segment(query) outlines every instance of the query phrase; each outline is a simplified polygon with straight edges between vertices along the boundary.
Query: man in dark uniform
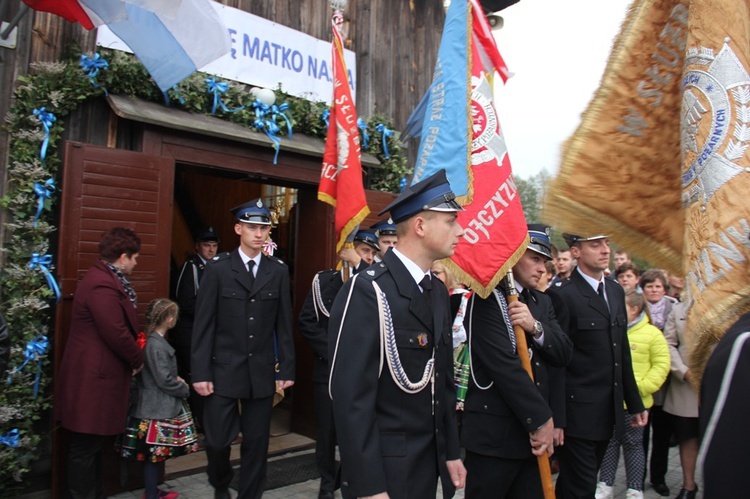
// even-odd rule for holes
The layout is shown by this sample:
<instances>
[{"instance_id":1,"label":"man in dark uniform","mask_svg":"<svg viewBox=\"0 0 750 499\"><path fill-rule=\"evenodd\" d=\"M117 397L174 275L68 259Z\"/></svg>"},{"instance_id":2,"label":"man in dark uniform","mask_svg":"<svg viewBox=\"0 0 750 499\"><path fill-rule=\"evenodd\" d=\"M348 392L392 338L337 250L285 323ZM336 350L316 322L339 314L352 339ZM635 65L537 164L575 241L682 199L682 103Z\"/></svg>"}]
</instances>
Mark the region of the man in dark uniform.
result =
<instances>
[{"instance_id":1,"label":"man in dark uniform","mask_svg":"<svg viewBox=\"0 0 750 499\"><path fill-rule=\"evenodd\" d=\"M337 470L335 458L336 435L333 417L331 400L328 391L329 370L328 365L328 342L327 331L330 312L334 299L344 283L343 270L333 269L319 272L314 277L311 290L308 294L301 310L299 318L299 331L308 340L315 354L315 362L312 376L317 425L316 462L321 477L319 499L332 499L337 488ZM374 234L368 231L361 230L355 235L353 252L343 248L338 257L348 264L355 274L372 265L375 252L380 250L377 239Z\"/></svg>"},{"instance_id":2,"label":"man in dark uniform","mask_svg":"<svg viewBox=\"0 0 750 499\"><path fill-rule=\"evenodd\" d=\"M513 269L516 289L519 293L519 301L507 304L504 290L498 287L486 299L473 295L468 305L465 326L469 333L472 373L469 382L462 423L462 442L466 449L467 497L524 498L544 498L536 456L553 452L553 412L549 404L550 382L549 366L564 367L571 359L573 346L556 321L550 298L535 288L545 271L545 262L552 259L547 225L529 225L530 244ZM518 358L513 325L520 325L526 333L534 376L533 382Z\"/></svg>"},{"instance_id":3,"label":"man in dark uniform","mask_svg":"<svg viewBox=\"0 0 750 499\"><path fill-rule=\"evenodd\" d=\"M192 379L195 390L204 397L204 431L206 436L207 470L209 482L214 488L216 498L229 498L228 489L233 473L229 460L231 442L242 432L239 498L260 498L264 489L272 405L276 382L274 336L278 347L278 385L283 389L293 385L295 364L291 319L291 304L288 268L280 259L262 254L261 250L270 230L270 212L258 198L231 210L237 221L234 228L240 239L240 246L230 253L225 253L206 266L197 299L192 346Z\"/></svg>"},{"instance_id":4,"label":"man in dark uniform","mask_svg":"<svg viewBox=\"0 0 750 499\"><path fill-rule=\"evenodd\" d=\"M452 374L453 368L450 307L446 287L437 279L433 279L429 271L433 261L451 256L464 231L457 222L457 211L461 210L442 170L401 193L383 212L389 211L398 227L399 246L387 252L383 261L358 274L343 286L332 306L329 327L330 390L342 464L342 491L345 498L368 497L398 499L434 499L440 477L444 497L450 498L465 482L465 470L459 456L459 444L455 416L455 387Z\"/></svg>"},{"instance_id":5,"label":"man in dark uniform","mask_svg":"<svg viewBox=\"0 0 750 499\"><path fill-rule=\"evenodd\" d=\"M397 246L398 238L396 231L396 226L393 222L392 218L389 217L374 224L369 228L376 230L376 235L377 235L380 248L378 255L376 255L376 262L382 261L383 256L389 248Z\"/></svg>"},{"instance_id":6,"label":"man in dark uniform","mask_svg":"<svg viewBox=\"0 0 750 499\"><path fill-rule=\"evenodd\" d=\"M570 234L563 234L578 265L568 277L550 287L547 292L552 299L559 324L572 340L574 346L573 357L565 371L566 426L564 430L564 445L558 449L560 472L555 489L558 499L577 499L595 496L598 469L615 426L618 433L624 430L623 401L634 415L633 424L644 427L648 419L634 378L627 332L627 318L623 289L613 278L603 275L609 263L610 250L608 238L603 235L586 237Z\"/></svg>"},{"instance_id":7,"label":"man in dark uniform","mask_svg":"<svg viewBox=\"0 0 750 499\"><path fill-rule=\"evenodd\" d=\"M744 471L748 468L749 460L746 444L750 439L750 427L746 422L750 408L750 316L747 312L729 329L715 348L708 361L701 381L700 400L700 423L701 443L698 467L703 472L704 498L738 499L748 497L748 486ZM686 499L695 497L697 488L693 491L684 491Z\"/></svg>"},{"instance_id":8,"label":"man in dark uniform","mask_svg":"<svg viewBox=\"0 0 750 499\"><path fill-rule=\"evenodd\" d=\"M212 226L197 233L195 239L195 255L187 259L182 268L177 283L175 298L179 306L179 319L177 325L169 334L169 340L175 350L179 376L189 384L191 383L191 371L190 364L192 335L196 301L201 279L207 262L211 261L217 254L219 238ZM197 425L202 429L202 420L203 402L202 397L191 388L189 404Z\"/></svg>"}]
</instances>

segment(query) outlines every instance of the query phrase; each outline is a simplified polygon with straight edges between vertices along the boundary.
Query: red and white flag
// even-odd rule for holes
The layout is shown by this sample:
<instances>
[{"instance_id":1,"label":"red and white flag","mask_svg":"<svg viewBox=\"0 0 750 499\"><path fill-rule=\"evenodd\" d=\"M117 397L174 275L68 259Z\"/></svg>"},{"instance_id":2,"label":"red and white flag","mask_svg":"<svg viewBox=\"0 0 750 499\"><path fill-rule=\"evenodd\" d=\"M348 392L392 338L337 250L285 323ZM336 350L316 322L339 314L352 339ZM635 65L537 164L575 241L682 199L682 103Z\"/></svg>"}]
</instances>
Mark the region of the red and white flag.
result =
<instances>
[{"instance_id":1,"label":"red and white flag","mask_svg":"<svg viewBox=\"0 0 750 499\"><path fill-rule=\"evenodd\" d=\"M333 101L330 111L329 124L318 195L318 199L329 204L335 208L335 227L337 240L336 251L341 251L349 236L369 213L362 180L361 153L357 116L349 82L343 51L343 43L337 24L341 17L338 11L333 18L332 66L333 70L334 94Z\"/></svg>"}]
</instances>

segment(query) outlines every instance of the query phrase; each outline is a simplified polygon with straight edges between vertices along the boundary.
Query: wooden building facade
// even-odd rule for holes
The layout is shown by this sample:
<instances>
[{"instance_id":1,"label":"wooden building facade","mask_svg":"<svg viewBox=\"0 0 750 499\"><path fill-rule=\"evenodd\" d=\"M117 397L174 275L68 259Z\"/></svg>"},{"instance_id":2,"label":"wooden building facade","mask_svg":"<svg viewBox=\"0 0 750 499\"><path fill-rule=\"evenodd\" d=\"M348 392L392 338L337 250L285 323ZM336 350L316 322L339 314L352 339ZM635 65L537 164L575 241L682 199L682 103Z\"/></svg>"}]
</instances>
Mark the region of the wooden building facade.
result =
<instances>
[{"instance_id":1,"label":"wooden building facade","mask_svg":"<svg viewBox=\"0 0 750 499\"><path fill-rule=\"evenodd\" d=\"M281 222L271 235L279 247L278 255L290 265L295 318L304 300L315 272L335 265L335 248L332 209L316 199L323 147L321 140L300 136L282 142L277 164L273 164L273 151L263 135L228 122L115 95L86 102L66 119L65 140L58 146L64 162L59 176L58 237L51 243L56 255L56 275L62 291L62 301L56 306L53 347L55 373L67 338L72 297L78 281L97 257L97 242L104 229L118 224L137 230L144 244L132 281L138 294L141 313L150 299L167 295L181 265L193 248L191 234L203 227L213 226L221 236L220 251L229 251L238 245L228 209L257 196L276 200ZM357 109L360 116L386 115L401 129L431 81L444 19L443 0L349 0L345 10L348 33L347 47L357 55ZM0 47L0 116L8 111L17 77L33 71L32 62L57 62L64 54L95 52L95 34L53 15L31 11L18 25L15 48ZM223 4L249 12L323 40L330 39L330 8L327 0L220 0ZM287 406L291 414L291 431L314 437L315 431L311 381L307 377L312 370L313 354L306 342L296 333L297 381ZM49 453L36 468L34 483L57 494L63 481L65 441L57 435ZM371 214L364 224L375 223L377 211L391 201L393 194L367 191ZM0 195L4 194L7 175L8 135L0 130ZM0 19L7 22L19 8L19 1L11 1ZM378 168L376 158L364 157L367 168ZM107 490L118 490L114 473ZM3 222L0 237L7 240Z\"/></svg>"}]
</instances>

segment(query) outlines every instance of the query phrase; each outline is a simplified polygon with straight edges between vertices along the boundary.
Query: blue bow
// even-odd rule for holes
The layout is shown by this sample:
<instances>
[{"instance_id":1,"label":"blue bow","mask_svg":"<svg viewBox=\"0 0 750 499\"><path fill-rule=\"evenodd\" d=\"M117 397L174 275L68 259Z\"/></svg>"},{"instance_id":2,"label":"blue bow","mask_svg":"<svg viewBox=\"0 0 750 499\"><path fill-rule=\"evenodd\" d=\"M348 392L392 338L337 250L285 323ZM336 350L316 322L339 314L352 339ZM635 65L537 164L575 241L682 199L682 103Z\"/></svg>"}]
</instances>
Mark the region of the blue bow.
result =
<instances>
[{"instance_id":1,"label":"blue bow","mask_svg":"<svg viewBox=\"0 0 750 499\"><path fill-rule=\"evenodd\" d=\"M322 121L326 124L326 129L328 129L330 125L329 124L330 111L331 110L327 109L322 112L321 117Z\"/></svg>"},{"instance_id":2,"label":"blue bow","mask_svg":"<svg viewBox=\"0 0 750 499\"><path fill-rule=\"evenodd\" d=\"M44 203L46 199L49 199L56 189L54 178L49 178L44 184L36 183L34 185L34 192L38 197L38 204L37 211L34 218L33 226L37 228L38 220L44 208Z\"/></svg>"},{"instance_id":3,"label":"blue bow","mask_svg":"<svg viewBox=\"0 0 750 499\"><path fill-rule=\"evenodd\" d=\"M362 133L363 139L363 149L367 150L369 147L369 136L367 132L367 123L360 117L357 122L357 126Z\"/></svg>"},{"instance_id":4,"label":"blue bow","mask_svg":"<svg viewBox=\"0 0 750 499\"><path fill-rule=\"evenodd\" d=\"M399 182L400 190L402 193L407 186L408 184L406 177L402 177Z\"/></svg>"},{"instance_id":5,"label":"blue bow","mask_svg":"<svg viewBox=\"0 0 750 499\"><path fill-rule=\"evenodd\" d=\"M32 253L32 256L28 268L33 270L37 267L41 269L45 276L49 287L56 294L56 302L60 303L61 293L58 285L54 277L48 268L48 267L52 262L52 255L47 255L41 256L36 253Z\"/></svg>"},{"instance_id":6,"label":"blue bow","mask_svg":"<svg viewBox=\"0 0 750 499\"><path fill-rule=\"evenodd\" d=\"M281 140L276 135L281 131L276 122L276 117L281 116L285 121L287 126L288 136L290 139L292 136L292 128L290 120L284 113L288 108L288 104L284 103L278 106L274 105L268 106L256 99L252 105L255 111L256 118L253 123L253 127L258 131L263 131L269 138L272 142L275 150L274 164L277 164L277 159L280 147Z\"/></svg>"},{"instance_id":7,"label":"blue bow","mask_svg":"<svg viewBox=\"0 0 750 499\"><path fill-rule=\"evenodd\" d=\"M80 57L80 66L87 75L92 85L96 88L100 88L100 85L95 81L100 69L108 69L109 65L107 61L101 57L99 53L96 53L93 58L83 54ZM108 95L107 90L102 87L105 95Z\"/></svg>"},{"instance_id":8,"label":"blue bow","mask_svg":"<svg viewBox=\"0 0 750 499\"><path fill-rule=\"evenodd\" d=\"M383 150L386 160L390 157L387 146L387 138L393 135L395 131L388 129L383 123L376 125L376 130L382 133Z\"/></svg>"},{"instance_id":9,"label":"blue bow","mask_svg":"<svg viewBox=\"0 0 750 499\"><path fill-rule=\"evenodd\" d=\"M205 80L207 85L207 89L208 93L212 93L214 97L213 99L212 114L215 114L218 106L224 111L229 113L233 113L244 109L244 105L234 109L229 109L222 100L220 96L228 91L229 87L228 83L224 82L217 82L214 78L210 77Z\"/></svg>"},{"instance_id":10,"label":"blue bow","mask_svg":"<svg viewBox=\"0 0 750 499\"><path fill-rule=\"evenodd\" d=\"M45 137L40 150L40 157L43 163L44 162L50 138L50 128L56 120L55 114L45 111L45 107L41 107L33 110L33 113L42 125L45 133Z\"/></svg>"},{"instance_id":11,"label":"blue bow","mask_svg":"<svg viewBox=\"0 0 750 499\"><path fill-rule=\"evenodd\" d=\"M19 441L20 433L18 429L13 429L4 435L0 435L0 444L2 444L12 448L16 448L19 447L20 443Z\"/></svg>"},{"instance_id":12,"label":"blue bow","mask_svg":"<svg viewBox=\"0 0 750 499\"><path fill-rule=\"evenodd\" d=\"M35 398L38 394L42 371L42 357L46 354L49 344L47 337L43 335L39 335L33 340L28 343L25 350L25 360L21 365L11 371L8 376L7 381L9 385L12 381L12 377L14 374L19 372L30 362L37 361L37 372L35 376L35 380L33 392Z\"/></svg>"}]
</instances>

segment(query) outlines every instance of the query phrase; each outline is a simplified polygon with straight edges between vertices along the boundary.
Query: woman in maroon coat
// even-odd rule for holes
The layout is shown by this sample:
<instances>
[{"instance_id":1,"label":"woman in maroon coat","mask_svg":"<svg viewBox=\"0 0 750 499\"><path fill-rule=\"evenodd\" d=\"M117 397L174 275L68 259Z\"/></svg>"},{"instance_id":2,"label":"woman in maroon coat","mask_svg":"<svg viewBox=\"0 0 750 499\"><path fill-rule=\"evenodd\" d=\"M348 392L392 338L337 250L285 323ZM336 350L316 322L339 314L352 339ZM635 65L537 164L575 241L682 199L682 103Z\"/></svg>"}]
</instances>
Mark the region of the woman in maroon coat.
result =
<instances>
[{"instance_id":1,"label":"woman in maroon coat","mask_svg":"<svg viewBox=\"0 0 750 499\"><path fill-rule=\"evenodd\" d=\"M70 431L67 485L72 499L96 499L103 498L100 468L101 454L106 437L122 433L125 429L131 377L142 367L143 355L136 341L139 328L136 310L136 295L126 277L136 265L141 239L131 230L119 226L105 231L99 246L101 259L89 269L79 284L73 300L71 327L57 380L59 386L55 405L60 425Z\"/></svg>"}]
</instances>

